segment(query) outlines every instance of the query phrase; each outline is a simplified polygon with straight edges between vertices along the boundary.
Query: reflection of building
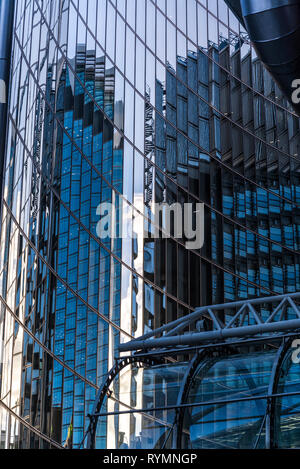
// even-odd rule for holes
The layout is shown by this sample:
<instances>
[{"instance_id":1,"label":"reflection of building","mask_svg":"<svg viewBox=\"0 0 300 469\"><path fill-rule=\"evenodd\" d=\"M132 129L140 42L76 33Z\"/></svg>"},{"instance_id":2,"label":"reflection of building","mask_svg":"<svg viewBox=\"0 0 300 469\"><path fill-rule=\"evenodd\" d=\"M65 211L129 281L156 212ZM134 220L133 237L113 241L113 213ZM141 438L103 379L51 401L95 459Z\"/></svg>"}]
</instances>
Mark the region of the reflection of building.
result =
<instances>
[{"instance_id":1,"label":"reflection of building","mask_svg":"<svg viewBox=\"0 0 300 469\"><path fill-rule=\"evenodd\" d=\"M246 28L259 56L273 77L277 82L283 91L286 97L291 103L298 115L300 110L298 99L298 91L296 94L296 100L291 97L298 86L298 82L294 87L294 82L298 79L300 71L300 62L298 50L299 37L300 33L300 4L299 0L284 0L280 2L272 0L266 4L264 3L259 4L254 0L225 0L237 17L243 24ZM265 27L267 23L270 27Z\"/></svg>"},{"instance_id":2,"label":"reflection of building","mask_svg":"<svg viewBox=\"0 0 300 469\"><path fill-rule=\"evenodd\" d=\"M209 1L209 13L199 1L169 2L167 12L161 9L164 2L128 1L126 12L108 0L99 1L95 14L64 0L52 0L43 8L33 0L27 6L35 11L31 28L22 29L28 18L19 0L16 7L11 91L1 232L0 292L3 299L0 319L1 347L4 367L1 376L1 440L3 446L44 447L69 444L77 449L82 442L97 391L118 354L118 345L190 313L197 306L300 291L299 260L299 121L287 106L284 98L252 51L246 35L223 2ZM102 408L102 413L174 405L190 357L180 356L180 364L125 368L119 373ZM267 350L257 358L254 345L251 350L236 350L232 362L220 354L203 359L200 366L205 378L194 393L197 398L210 394L232 396L218 389L237 387L241 395L250 389L264 392L274 353ZM96 447L167 447L175 436L170 434L175 409L150 414L113 415L98 421ZM216 412L187 412L184 430L188 445L205 446L234 445L237 430L248 428L255 441L264 418L264 408L258 406L256 420L239 409L224 406ZM152 203L194 203L205 201L205 244L201 251L187 251L181 239L153 239ZM100 240L96 233L98 205L102 202L114 203L113 230L117 232L120 224L135 235L130 238ZM240 411L244 421L209 428L208 421L233 422ZM265 304L260 311L264 318L271 309ZM239 382L233 368L247 378ZM241 365L246 355L249 369ZM131 22L136 16L147 21ZM120 203L124 209L119 218ZM233 315L225 311L221 316Z\"/></svg>"},{"instance_id":3,"label":"reflection of building","mask_svg":"<svg viewBox=\"0 0 300 469\"><path fill-rule=\"evenodd\" d=\"M86 382L100 382L107 370L106 359L109 329L87 306L109 318L109 289L113 284L114 321L119 322L118 310L120 299L118 266L115 267L115 277L112 284L108 272L111 259L104 249L100 249L96 239L90 239L88 232L96 233L96 225L99 219L96 213L100 201L111 201L110 184L122 191L122 138L113 133L112 125L105 119L100 109L104 109L110 118L114 119L114 68L106 69L104 59L95 57L95 51L87 51L85 46L79 45L70 68L61 60L57 70L48 66L46 87L37 96L35 103L34 126L35 131L32 155L25 154L26 173L31 168L31 198L29 214L30 231L16 238L16 250L20 252L15 309L27 328L54 353L57 358L80 376L86 376ZM30 335L18 327L15 331L13 350L14 361L13 368L7 364L3 371L2 396L8 392L5 376L12 372L16 390L10 388L12 399L17 395L21 404L16 407L21 417L57 442L65 442L72 421L73 430L72 434L73 446L79 445L88 407L95 400L95 387L89 386L80 378L78 382L58 361L53 361L34 341ZM36 445L35 438L21 425L17 432L21 447ZM123 105L120 100L116 104L117 120L122 121ZM3 349L4 357L8 357L10 350L6 343ZM114 248L117 255L120 241L116 240ZM88 92L85 96L80 80L84 83ZM9 327L4 327L3 334L10 334ZM57 81L57 87L52 87L54 77ZM55 108L57 120L52 117ZM23 384L20 392L19 387L20 379ZM47 181L51 181L52 193ZM110 249L110 243L106 243L106 249ZM96 346L99 339L101 350ZM26 291L26 300L21 298ZM23 348L23 358L19 360ZM108 182L103 182L102 175ZM93 172L88 159L94 168Z\"/></svg>"}]
</instances>

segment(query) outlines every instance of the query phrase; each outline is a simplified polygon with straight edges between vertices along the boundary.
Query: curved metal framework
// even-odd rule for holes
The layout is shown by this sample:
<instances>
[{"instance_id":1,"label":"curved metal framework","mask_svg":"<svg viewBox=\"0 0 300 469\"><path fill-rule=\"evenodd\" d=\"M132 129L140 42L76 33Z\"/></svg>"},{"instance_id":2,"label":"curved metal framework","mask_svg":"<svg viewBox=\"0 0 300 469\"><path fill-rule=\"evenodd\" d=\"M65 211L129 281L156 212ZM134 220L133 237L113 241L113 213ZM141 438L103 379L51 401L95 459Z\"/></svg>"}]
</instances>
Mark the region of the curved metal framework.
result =
<instances>
[{"instance_id":1,"label":"curved metal framework","mask_svg":"<svg viewBox=\"0 0 300 469\"><path fill-rule=\"evenodd\" d=\"M269 395L274 396L278 391L278 386L282 368L282 365L286 357L287 352L291 348L292 338L287 340L283 340L282 344L278 351L277 359L274 364L274 367L270 383L269 391ZM269 401L268 410L268 414L266 426L266 448L277 448L276 439L276 427L275 423L276 419L275 411L276 407L276 397L272 397Z\"/></svg>"},{"instance_id":2,"label":"curved metal framework","mask_svg":"<svg viewBox=\"0 0 300 469\"><path fill-rule=\"evenodd\" d=\"M233 347L229 346L223 346L218 348L209 350L209 352L202 351L197 354L192 361L190 366L187 371L178 399L178 406L179 408L176 417L177 428L174 432L173 444L173 448L182 449L182 445L183 427L184 416L187 408L181 404L187 404L189 393L195 377L200 371L202 376L211 368L218 358L225 357L225 350L227 354L234 354L235 351ZM249 385L249 389L253 389L251 385L253 380L251 376L246 375L246 380ZM260 433L255 444L257 445L258 441L266 420L267 411L260 430ZM260 408L262 404L260 400L255 403ZM218 356L213 358L213 351L217 351ZM273 382L271 379L271 388L273 388ZM275 369L277 372L277 359ZM281 357L281 346L279 350ZM200 367L202 360L204 360L201 367ZM277 376L275 372L273 376ZM242 370L238 369L239 373Z\"/></svg>"},{"instance_id":3,"label":"curved metal framework","mask_svg":"<svg viewBox=\"0 0 300 469\"><path fill-rule=\"evenodd\" d=\"M300 106L297 93L297 100L293 99L293 93L295 90L294 82L299 87L300 65L300 49L299 45L300 35L300 0L270 0L266 1L258 0L225 0L229 7L246 29L255 48L258 55L281 89L298 114L300 114Z\"/></svg>"},{"instance_id":4,"label":"curved metal framework","mask_svg":"<svg viewBox=\"0 0 300 469\"><path fill-rule=\"evenodd\" d=\"M214 361L236 351L241 345L264 340L276 341L280 345L273 365L267 395L259 397L257 404L260 415L264 415L262 419L254 447L258 446L262 434L265 429L265 448L272 448L276 446L275 411L278 385L282 364L288 350L291 346L292 337L299 336L300 324L300 311L297 303L300 299L300 292L295 294L261 298L198 308L194 313L159 328L141 337L119 346L120 352L129 351L134 351L135 355L118 360L108 374L104 383L98 393L90 420L87 444L87 448L95 448L97 422L100 416L109 415L100 413L105 398L109 393L109 388L114 380L123 369L132 364L140 366L154 366L165 362L167 356L183 354L193 357L187 369L181 384L176 404L173 408L175 412L174 421L163 442L163 448L169 442L172 434L172 448L182 448L183 424L185 413L189 407L188 400L189 394L196 375L200 372L202 376L209 370ZM249 389L254 389L256 384L252 382L251 373L246 373L246 379ZM132 409L127 412L141 413L145 410ZM247 371L247 365L237 372ZM266 406L261 407L263 402L259 399L266 400ZM159 409L145 409L146 413ZM158 410L169 410L169 406ZM210 347L203 345L209 341ZM208 404L199 402L199 406ZM219 405L227 402L218 401ZM238 339L234 344L233 338ZM198 406L197 403L189 406ZM192 331L184 334L187 330Z\"/></svg>"},{"instance_id":5,"label":"curved metal framework","mask_svg":"<svg viewBox=\"0 0 300 469\"><path fill-rule=\"evenodd\" d=\"M183 423L186 410L189 409L188 399L191 387L200 370L202 377L209 370L215 361L227 355L236 353L238 345L225 344L212 346L209 350L201 349L197 351L187 369L183 380L180 387L176 405L174 406L175 412L174 422L170 425L170 429L163 443L162 449L165 447L172 434L172 449L179 449L183 447ZM280 396L278 393L278 385L281 374L283 363L291 346L293 338L278 338L279 346L273 365L269 383L267 396L258 397L257 404L260 408L262 401L266 399L266 406L262 413L259 408L261 414L264 414L253 448L257 448L264 430L265 432L265 447L269 449L277 447L276 440L276 399ZM154 366L164 362L165 357L155 359L145 356L134 356L128 357L118 360L112 369L107 375L106 379L99 392L94 406L93 413L90 417L91 421L88 432L87 448L91 449L95 448L96 430L99 417L101 415L105 416L105 413L100 414L105 397L110 395L109 388L114 380L125 367L134 364L140 367L149 366ZM246 373L246 380L249 385L249 389L254 388L251 384L251 375ZM225 405L226 401L216 401L216 404ZM127 412L141 412L141 410L133 410ZM200 402L199 407L204 403ZM150 412L155 409L149 409Z\"/></svg>"},{"instance_id":6,"label":"curved metal framework","mask_svg":"<svg viewBox=\"0 0 300 469\"><path fill-rule=\"evenodd\" d=\"M181 449L182 443L182 435L184 414L186 409L180 406L185 403L186 403L191 385L196 372L199 368L199 366L204 358L208 359L207 352L203 351L197 353L191 362L190 366L187 371L181 387L177 402L178 406L178 410L176 414L175 421L174 431L173 436L173 447L176 448ZM207 360L204 361L202 370L209 368L210 364ZM210 350L209 354L212 352Z\"/></svg>"},{"instance_id":7,"label":"curved metal framework","mask_svg":"<svg viewBox=\"0 0 300 469\"><path fill-rule=\"evenodd\" d=\"M110 395L109 388L115 379L123 369L127 368L126 367L134 364L140 367L145 366L152 366L156 365L161 361L146 357L140 357L130 356L132 357L127 357L116 360L115 364L112 369L108 373L104 381L98 392L93 408L92 414L87 416L90 418L90 424L84 439L87 437L87 449L95 449L96 435L97 425L99 417L100 412L103 404L106 397Z\"/></svg>"}]
</instances>

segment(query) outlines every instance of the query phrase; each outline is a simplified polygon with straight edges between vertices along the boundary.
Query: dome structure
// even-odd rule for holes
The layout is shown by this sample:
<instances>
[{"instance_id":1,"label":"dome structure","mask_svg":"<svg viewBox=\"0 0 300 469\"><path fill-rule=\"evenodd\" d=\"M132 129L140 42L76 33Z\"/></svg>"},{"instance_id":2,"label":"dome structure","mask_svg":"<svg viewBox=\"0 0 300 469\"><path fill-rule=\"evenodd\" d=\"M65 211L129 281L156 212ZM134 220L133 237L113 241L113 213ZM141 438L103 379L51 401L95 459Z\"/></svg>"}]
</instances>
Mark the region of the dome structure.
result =
<instances>
[{"instance_id":1,"label":"dome structure","mask_svg":"<svg viewBox=\"0 0 300 469\"><path fill-rule=\"evenodd\" d=\"M299 365L292 360L293 349L290 341L284 341L280 344L246 347L241 346L237 347L229 346L200 350L191 361L171 363L158 362L155 364L134 356L120 361L109 374L109 378L101 390L94 409L94 424L100 428L107 424L111 430L110 449L253 449L276 448L300 448L300 410L299 395L300 373ZM88 439L88 447L94 448L95 436L95 432Z\"/></svg>"}]
</instances>

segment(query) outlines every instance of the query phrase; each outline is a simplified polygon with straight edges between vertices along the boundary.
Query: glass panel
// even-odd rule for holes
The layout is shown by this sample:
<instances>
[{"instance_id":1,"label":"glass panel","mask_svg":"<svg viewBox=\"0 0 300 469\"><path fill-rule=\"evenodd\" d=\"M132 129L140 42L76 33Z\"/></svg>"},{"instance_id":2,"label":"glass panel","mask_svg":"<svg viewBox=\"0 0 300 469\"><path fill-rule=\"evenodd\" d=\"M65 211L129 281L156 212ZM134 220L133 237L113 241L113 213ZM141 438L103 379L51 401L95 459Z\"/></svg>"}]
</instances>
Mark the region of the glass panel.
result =
<instances>
[{"instance_id":1,"label":"glass panel","mask_svg":"<svg viewBox=\"0 0 300 469\"><path fill-rule=\"evenodd\" d=\"M100 413L111 412L125 412L136 409L145 412L119 414L107 417L107 425L110 430L106 448L113 449L136 449L140 448L148 449L167 447L172 448L172 433L175 416L175 409L159 410L164 407L176 405L180 389L188 364L182 362L180 365L172 364L141 368L134 366L125 369L114 381L111 386L111 393ZM97 427L104 424L105 418L102 418ZM158 409L153 411L149 409Z\"/></svg>"},{"instance_id":2,"label":"glass panel","mask_svg":"<svg viewBox=\"0 0 300 469\"><path fill-rule=\"evenodd\" d=\"M300 406L299 395L294 396L284 397L276 399L275 412L275 429L274 433L275 443L274 441L275 447L282 448L300 448ZM299 392L300 386L300 367L299 363L293 363L292 356L294 349L290 349L285 358L280 373L280 377L277 389L275 392L279 394L284 393L288 393Z\"/></svg>"},{"instance_id":3,"label":"glass panel","mask_svg":"<svg viewBox=\"0 0 300 469\"><path fill-rule=\"evenodd\" d=\"M183 446L195 449L250 448L264 446L264 423L266 408L266 400L253 400L229 403L223 401L236 400L267 395L270 376L276 351L271 353L263 353L243 356L239 355L217 359L209 359L205 364L200 366L189 393L188 403L198 403L221 402L197 407L193 407L185 412Z\"/></svg>"}]
</instances>

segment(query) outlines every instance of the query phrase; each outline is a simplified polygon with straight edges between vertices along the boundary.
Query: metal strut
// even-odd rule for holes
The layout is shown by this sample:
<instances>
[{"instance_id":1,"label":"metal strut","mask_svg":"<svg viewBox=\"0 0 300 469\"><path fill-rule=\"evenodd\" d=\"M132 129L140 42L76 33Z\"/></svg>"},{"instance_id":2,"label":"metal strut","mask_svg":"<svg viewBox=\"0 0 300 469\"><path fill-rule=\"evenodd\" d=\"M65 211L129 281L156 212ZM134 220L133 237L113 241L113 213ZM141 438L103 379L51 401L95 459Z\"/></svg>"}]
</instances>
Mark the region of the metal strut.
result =
<instances>
[{"instance_id":1,"label":"metal strut","mask_svg":"<svg viewBox=\"0 0 300 469\"><path fill-rule=\"evenodd\" d=\"M169 347L178 347L178 351L183 346L200 346L205 343L215 343L235 338L252 337L267 334L281 333L285 331L295 331L300 330L300 310L297 302L300 298L300 292L296 293L255 299L202 307L197 309L189 315L172 322L129 342L119 345L119 352L143 350L148 351L159 350ZM197 332L198 324L204 320L210 322L211 330L204 332ZM272 311L262 317L256 306L264 307L269 304ZM223 323L220 319L220 312L226 318ZM196 332L184 333L187 330Z\"/></svg>"},{"instance_id":2,"label":"metal strut","mask_svg":"<svg viewBox=\"0 0 300 469\"><path fill-rule=\"evenodd\" d=\"M114 380L124 368L133 364L143 366L152 366L156 365L160 362L157 360L145 357L138 357L132 356L130 357L122 358L116 361L112 369L107 373L106 378L98 392L93 408L92 414L88 415L90 422L85 438L87 437L87 449L95 449L96 437L96 433L99 416L105 397L109 395L109 388Z\"/></svg>"}]
</instances>

